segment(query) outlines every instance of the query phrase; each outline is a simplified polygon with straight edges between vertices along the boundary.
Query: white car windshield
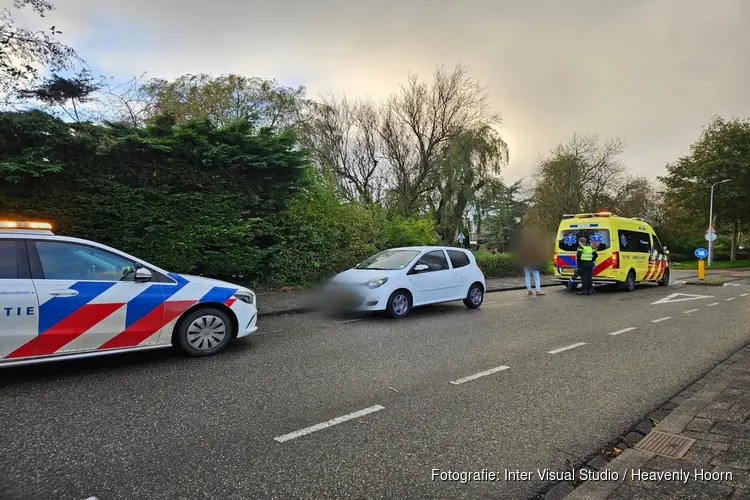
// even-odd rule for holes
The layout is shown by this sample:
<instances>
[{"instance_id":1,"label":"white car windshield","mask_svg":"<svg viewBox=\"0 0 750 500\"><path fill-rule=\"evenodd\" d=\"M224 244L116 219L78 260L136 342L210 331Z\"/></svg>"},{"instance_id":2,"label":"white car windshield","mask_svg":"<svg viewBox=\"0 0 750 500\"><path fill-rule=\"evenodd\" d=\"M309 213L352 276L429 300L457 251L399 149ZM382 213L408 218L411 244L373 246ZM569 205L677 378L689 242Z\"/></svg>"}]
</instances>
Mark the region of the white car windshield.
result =
<instances>
[{"instance_id":1,"label":"white car windshield","mask_svg":"<svg viewBox=\"0 0 750 500\"><path fill-rule=\"evenodd\" d=\"M387 250L370 257L356 266L356 269L383 270L400 270L405 268L421 252L414 250Z\"/></svg>"}]
</instances>

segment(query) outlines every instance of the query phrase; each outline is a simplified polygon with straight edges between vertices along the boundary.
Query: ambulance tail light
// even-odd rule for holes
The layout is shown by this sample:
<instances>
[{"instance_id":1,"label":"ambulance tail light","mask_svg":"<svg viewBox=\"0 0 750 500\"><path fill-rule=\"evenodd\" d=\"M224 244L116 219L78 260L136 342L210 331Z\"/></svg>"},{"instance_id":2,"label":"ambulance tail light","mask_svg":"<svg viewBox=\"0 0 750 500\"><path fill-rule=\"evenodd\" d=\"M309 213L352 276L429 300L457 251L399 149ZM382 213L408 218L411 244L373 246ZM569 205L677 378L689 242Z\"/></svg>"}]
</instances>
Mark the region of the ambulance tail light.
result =
<instances>
[{"instance_id":1,"label":"ambulance tail light","mask_svg":"<svg viewBox=\"0 0 750 500\"><path fill-rule=\"evenodd\" d=\"M620 265L619 252L615 251L617 252L613 252L612 259L612 268L615 269L619 269Z\"/></svg>"},{"instance_id":2,"label":"ambulance tail light","mask_svg":"<svg viewBox=\"0 0 750 500\"><path fill-rule=\"evenodd\" d=\"M553 265L556 267L560 267L561 265L560 259L558 255L559 254L554 254L553 259Z\"/></svg>"}]
</instances>

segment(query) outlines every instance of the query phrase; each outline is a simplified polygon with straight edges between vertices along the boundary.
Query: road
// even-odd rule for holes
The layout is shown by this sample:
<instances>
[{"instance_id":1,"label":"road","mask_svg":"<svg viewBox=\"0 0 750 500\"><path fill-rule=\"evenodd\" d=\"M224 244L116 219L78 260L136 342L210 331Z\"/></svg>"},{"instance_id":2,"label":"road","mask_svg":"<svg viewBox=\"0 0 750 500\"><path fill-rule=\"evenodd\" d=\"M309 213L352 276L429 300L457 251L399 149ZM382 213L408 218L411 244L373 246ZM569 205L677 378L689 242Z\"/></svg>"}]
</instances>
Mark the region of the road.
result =
<instances>
[{"instance_id":1,"label":"road","mask_svg":"<svg viewBox=\"0 0 750 500\"><path fill-rule=\"evenodd\" d=\"M233 344L224 354L204 359L184 359L170 350L0 370L0 499L97 499L402 498L531 498L546 484L541 480L461 482L433 480L431 470L454 471L563 469L566 459L591 454L750 340L750 278L728 287L642 286L632 293L603 291L594 297L582 297L549 287L547 296L527 298L524 291L488 294L483 307L472 312L459 303L416 310L403 321L371 316L354 322L311 314L262 319L260 336ZM712 295L694 300L653 304L674 293Z\"/></svg>"}]
</instances>

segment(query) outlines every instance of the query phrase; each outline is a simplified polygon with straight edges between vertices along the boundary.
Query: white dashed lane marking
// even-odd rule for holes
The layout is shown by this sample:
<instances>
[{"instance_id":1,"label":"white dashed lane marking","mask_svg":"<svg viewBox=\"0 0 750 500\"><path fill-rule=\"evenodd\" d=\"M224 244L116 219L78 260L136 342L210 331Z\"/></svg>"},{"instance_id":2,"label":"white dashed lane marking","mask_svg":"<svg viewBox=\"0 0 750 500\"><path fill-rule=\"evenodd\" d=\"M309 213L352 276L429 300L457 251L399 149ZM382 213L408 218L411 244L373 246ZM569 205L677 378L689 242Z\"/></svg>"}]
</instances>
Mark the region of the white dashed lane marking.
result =
<instances>
[{"instance_id":1,"label":"white dashed lane marking","mask_svg":"<svg viewBox=\"0 0 750 500\"><path fill-rule=\"evenodd\" d=\"M732 297L725 299L727 301L731 301L736 299L736 297Z\"/></svg>"},{"instance_id":2,"label":"white dashed lane marking","mask_svg":"<svg viewBox=\"0 0 750 500\"><path fill-rule=\"evenodd\" d=\"M274 440L278 442L284 442L319 431L338 424L354 419L385 409L383 406L375 405L370 407L342 416L290 433L280 436L275 437Z\"/></svg>"},{"instance_id":3,"label":"white dashed lane marking","mask_svg":"<svg viewBox=\"0 0 750 500\"><path fill-rule=\"evenodd\" d=\"M631 331L636 330L636 328L634 327L630 327L623 329L610 333L608 334L612 336L617 335Z\"/></svg>"},{"instance_id":4,"label":"white dashed lane marking","mask_svg":"<svg viewBox=\"0 0 750 500\"><path fill-rule=\"evenodd\" d=\"M657 323L665 321L671 319L671 317L665 317L657 319L650 321L653 323Z\"/></svg>"},{"instance_id":5,"label":"white dashed lane marking","mask_svg":"<svg viewBox=\"0 0 750 500\"><path fill-rule=\"evenodd\" d=\"M744 293L739 296L744 297L745 297L749 295L750 295L750 294L746 293Z\"/></svg>"},{"instance_id":6,"label":"white dashed lane marking","mask_svg":"<svg viewBox=\"0 0 750 500\"><path fill-rule=\"evenodd\" d=\"M459 379L449 382L454 385L458 385L470 381L475 380L482 377L496 373L511 368L508 366L503 366L505 365L494 368L472 375Z\"/></svg>"},{"instance_id":7,"label":"white dashed lane marking","mask_svg":"<svg viewBox=\"0 0 750 500\"><path fill-rule=\"evenodd\" d=\"M707 305L710 307L714 306L719 305L719 302L715 302Z\"/></svg>"},{"instance_id":8,"label":"white dashed lane marking","mask_svg":"<svg viewBox=\"0 0 750 500\"><path fill-rule=\"evenodd\" d=\"M580 342L578 343L572 344L567 346L556 349L548 352L548 354L556 354L562 352L579 347L585 345L586 345L586 343Z\"/></svg>"},{"instance_id":9,"label":"white dashed lane marking","mask_svg":"<svg viewBox=\"0 0 750 500\"><path fill-rule=\"evenodd\" d=\"M693 309L689 310L683 312L686 314L689 314L697 311L700 309Z\"/></svg>"}]
</instances>

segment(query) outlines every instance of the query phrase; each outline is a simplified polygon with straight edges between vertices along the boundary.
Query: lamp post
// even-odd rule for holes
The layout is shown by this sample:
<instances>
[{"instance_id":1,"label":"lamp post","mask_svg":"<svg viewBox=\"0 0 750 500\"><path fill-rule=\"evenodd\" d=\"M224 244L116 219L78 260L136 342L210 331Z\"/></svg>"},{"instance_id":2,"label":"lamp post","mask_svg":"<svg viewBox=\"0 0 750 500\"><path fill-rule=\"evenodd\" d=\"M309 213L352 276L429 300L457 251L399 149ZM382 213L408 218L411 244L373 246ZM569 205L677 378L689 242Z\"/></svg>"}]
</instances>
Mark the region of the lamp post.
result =
<instances>
[{"instance_id":1,"label":"lamp post","mask_svg":"<svg viewBox=\"0 0 750 500\"><path fill-rule=\"evenodd\" d=\"M726 183L731 181L731 179L726 179L715 183L711 186L710 195L709 227L708 232L709 249L708 250L708 266L710 267L713 261L713 200L714 188L719 184Z\"/></svg>"}]
</instances>

